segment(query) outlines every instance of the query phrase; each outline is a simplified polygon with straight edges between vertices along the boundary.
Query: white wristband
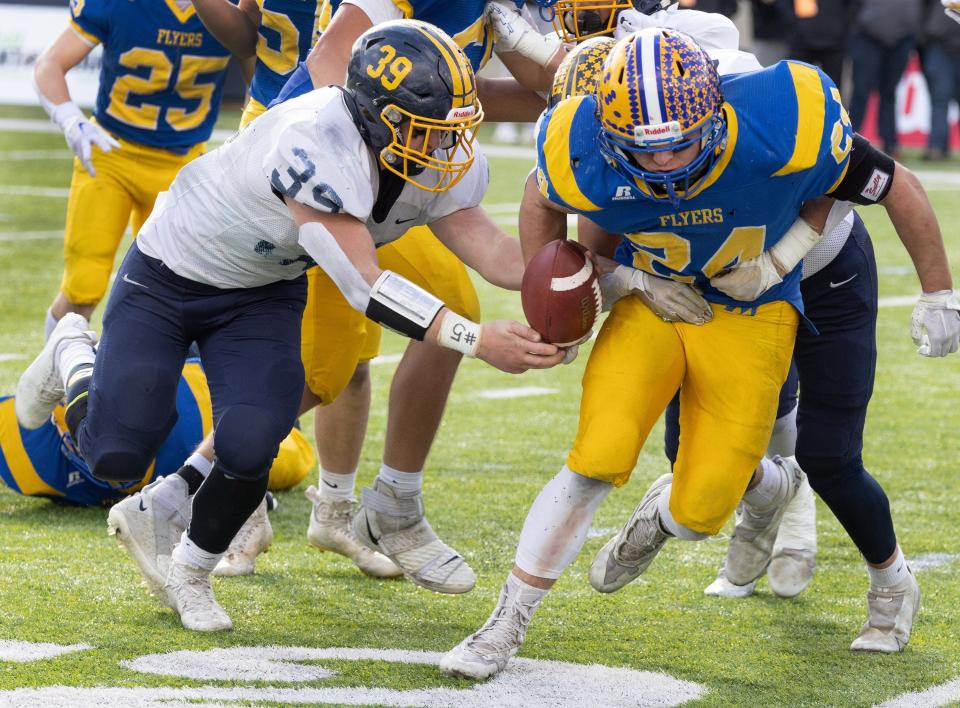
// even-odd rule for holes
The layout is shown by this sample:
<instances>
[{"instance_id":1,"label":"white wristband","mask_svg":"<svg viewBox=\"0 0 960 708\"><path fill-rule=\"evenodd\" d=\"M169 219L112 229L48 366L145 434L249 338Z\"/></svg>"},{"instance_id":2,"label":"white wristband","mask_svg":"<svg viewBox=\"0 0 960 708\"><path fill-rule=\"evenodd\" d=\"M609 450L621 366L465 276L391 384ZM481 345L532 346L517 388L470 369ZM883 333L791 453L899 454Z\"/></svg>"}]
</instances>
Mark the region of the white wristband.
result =
<instances>
[{"instance_id":1,"label":"white wristband","mask_svg":"<svg viewBox=\"0 0 960 708\"><path fill-rule=\"evenodd\" d=\"M781 267L785 273L791 272L794 268L821 239L823 235L814 230L803 218L798 218L779 241L769 249L769 254Z\"/></svg>"},{"instance_id":2,"label":"white wristband","mask_svg":"<svg viewBox=\"0 0 960 708\"><path fill-rule=\"evenodd\" d=\"M460 352L470 358L475 358L478 349L481 332L481 325L465 318L447 309L440 324L438 339L438 345Z\"/></svg>"},{"instance_id":3,"label":"white wristband","mask_svg":"<svg viewBox=\"0 0 960 708\"><path fill-rule=\"evenodd\" d=\"M68 101L52 107L49 113L52 120L64 130L72 123L78 120L86 120L85 116L82 111L73 101Z\"/></svg>"}]
</instances>

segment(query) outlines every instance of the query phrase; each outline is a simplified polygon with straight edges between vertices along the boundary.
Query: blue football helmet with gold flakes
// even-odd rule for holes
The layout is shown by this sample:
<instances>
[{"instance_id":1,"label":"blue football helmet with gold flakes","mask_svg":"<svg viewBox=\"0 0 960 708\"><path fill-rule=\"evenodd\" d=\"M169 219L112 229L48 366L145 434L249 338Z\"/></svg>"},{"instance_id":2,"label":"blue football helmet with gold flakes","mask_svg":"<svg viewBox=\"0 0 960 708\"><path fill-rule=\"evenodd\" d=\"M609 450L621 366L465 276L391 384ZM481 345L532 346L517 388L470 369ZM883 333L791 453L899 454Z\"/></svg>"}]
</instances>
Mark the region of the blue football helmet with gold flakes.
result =
<instances>
[{"instance_id":1,"label":"blue football helmet with gold flakes","mask_svg":"<svg viewBox=\"0 0 960 708\"><path fill-rule=\"evenodd\" d=\"M596 92L600 125L600 149L619 172L635 179L646 197L676 204L692 191L709 173L726 142L727 128L722 111L723 97L719 75L712 60L692 38L682 32L659 28L649 28L618 41L609 53ZM694 160L681 168L667 172L644 170L635 157L643 153L682 150L694 144L700 145Z\"/></svg>"}]
</instances>

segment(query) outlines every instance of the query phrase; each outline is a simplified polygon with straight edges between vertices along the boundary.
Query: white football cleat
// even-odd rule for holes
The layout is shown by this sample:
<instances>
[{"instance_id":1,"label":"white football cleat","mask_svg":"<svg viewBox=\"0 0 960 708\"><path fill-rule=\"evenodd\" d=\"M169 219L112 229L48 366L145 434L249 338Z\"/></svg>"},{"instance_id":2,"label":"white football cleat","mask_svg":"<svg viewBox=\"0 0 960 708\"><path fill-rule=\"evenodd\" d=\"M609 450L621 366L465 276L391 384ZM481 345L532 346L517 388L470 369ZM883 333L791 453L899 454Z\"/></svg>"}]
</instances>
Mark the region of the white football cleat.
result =
<instances>
[{"instance_id":1,"label":"white football cleat","mask_svg":"<svg viewBox=\"0 0 960 708\"><path fill-rule=\"evenodd\" d=\"M392 560L412 582L435 592L457 594L469 592L476 584L476 575L463 557L439 538L425 518L421 493L401 496L389 485L377 477L373 489L363 488L363 501L351 522L354 535L371 549L378 551Z\"/></svg>"},{"instance_id":2,"label":"white football cleat","mask_svg":"<svg viewBox=\"0 0 960 708\"><path fill-rule=\"evenodd\" d=\"M216 576L244 576L254 574L256 558L259 554L268 551L273 539L273 531L267 513L267 502L265 498L255 510L237 533L224 556L219 561L212 574Z\"/></svg>"},{"instance_id":3,"label":"white football cleat","mask_svg":"<svg viewBox=\"0 0 960 708\"><path fill-rule=\"evenodd\" d=\"M164 586L174 547L179 543L182 534L188 525L192 509L190 497L184 492L179 508L172 510L165 505L154 502L154 494L158 486L165 483L167 478L161 478L114 505L108 515L108 534L115 536L117 540L133 557L146 581L150 592L162 599Z\"/></svg>"},{"instance_id":4,"label":"white football cleat","mask_svg":"<svg viewBox=\"0 0 960 708\"><path fill-rule=\"evenodd\" d=\"M205 632L223 631L232 629L232 621L214 597L208 571L175 561L171 561L164 589L166 601L169 607L179 614L183 627L190 630Z\"/></svg>"},{"instance_id":5,"label":"white football cleat","mask_svg":"<svg viewBox=\"0 0 960 708\"><path fill-rule=\"evenodd\" d=\"M439 666L441 672L447 675L475 679L485 679L503 670L511 657L515 655L522 644L531 618L541 599L525 601L520 588L510 575L504 585L497 604L489 619L479 630L465 639L442 657Z\"/></svg>"},{"instance_id":6,"label":"white football cleat","mask_svg":"<svg viewBox=\"0 0 960 708\"><path fill-rule=\"evenodd\" d=\"M304 492L313 505L307 534L308 542L320 550L333 552L351 559L361 571L370 576L384 578L395 578L403 575L403 570L385 555L369 548L358 539L352 530L352 521L357 508L357 502L348 500L334 500L324 498L314 486L310 486Z\"/></svg>"},{"instance_id":7,"label":"white football cleat","mask_svg":"<svg viewBox=\"0 0 960 708\"><path fill-rule=\"evenodd\" d=\"M38 355L22 374L18 380L14 405L17 421L25 429L36 429L49 419L54 409L64 396L64 390L61 373L59 369L59 352L62 345L75 341L87 342L92 349L97 340L96 334L88 329L89 325L87 319L77 313L69 313L60 319Z\"/></svg>"},{"instance_id":8,"label":"white football cleat","mask_svg":"<svg viewBox=\"0 0 960 708\"><path fill-rule=\"evenodd\" d=\"M791 598L800 594L811 582L815 573L817 541L816 532L816 506L813 492L805 474L795 496L787 505L783 515L774 545L773 555L767 573L771 590L780 597Z\"/></svg>"},{"instance_id":9,"label":"white football cleat","mask_svg":"<svg viewBox=\"0 0 960 708\"><path fill-rule=\"evenodd\" d=\"M731 598L741 598L746 597L753 593L757 583L756 580L749 583L743 586L736 585L730 582L726 577L722 567L716 579L704 590L704 594L708 596Z\"/></svg>"},{"instance_id":10,"label":"white football cleat","mask_svg":"<svg viewBox=\"0 0 960 708\"><path fill-rule=\"evenodd\" d=\"M672 474L668 473L658 478L650 487L628 521L616 536L610 539L596 555L591 565L588 578L592 587L598 591L607 593L616 591L635 579L644 572L670 537L661 529L657 507L659 498L672 479Z\"/></svg>"},{"instance_id":11,"label":"white football cleat","mask_svg":"<svg viewBox=\"0 0 960 708\"><path fill-rule=\"evenodd\" d=\"M919 609L921 597L919 586L912 572L908 566L908 578L903 587L870 589L867 594L868 617L856 639L852 642L850 649L854 651L893 653L902 651L907 645L911 635L913 621Z\"/></svg>"},{"instance_id":12,"label":"white football cleat","mask_svg":"<svg viewBox=\"0 0 960 708\"><path fill-rule=\"evenodd\" d=\"M744 586L760 578L766 571L771 559L779 525L787 505L794 497L804 475L793 457L774 456L772 460L776 465L786 486L781 502L766 508L758 508L742 500L737 510L734 531L729 543L724 569L725 578L735 585Z\"/></svg>"}]
</instances>

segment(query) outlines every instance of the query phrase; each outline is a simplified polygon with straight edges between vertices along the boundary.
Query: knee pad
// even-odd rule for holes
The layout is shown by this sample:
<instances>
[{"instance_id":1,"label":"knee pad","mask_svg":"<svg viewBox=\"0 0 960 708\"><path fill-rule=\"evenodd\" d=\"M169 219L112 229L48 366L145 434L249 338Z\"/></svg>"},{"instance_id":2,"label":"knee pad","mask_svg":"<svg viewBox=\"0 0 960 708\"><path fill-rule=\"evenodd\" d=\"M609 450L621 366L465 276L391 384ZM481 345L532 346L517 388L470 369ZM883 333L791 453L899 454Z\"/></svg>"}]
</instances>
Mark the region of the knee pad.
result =
<instances>
[{"instance_id":1,"label":"knee pad","mask_svg":"<svg viewBox=\"0 0 960 708\"><path fill-rule=\"evenodd\" d=\"M215 430L214 439L216 459L226 476L234 479L252 481L267 477L270 466L277 454L279 445L284 435L277 430L277 425L267 411L261 407L245 404L238 404L230 407L222 414Z\"/></svg>"},{"instance_id":2,"label":"knee pad","mask_svg":"<svg viewBox=\"0 0 960 708\"><path fill-rule=\"evenodd\" d=\"M91 474L97 479L104 482L128 484L141 481L145 475L152 461L151 456L129 450L121 451L117 450L104 453L99 456L91 466Z\"/></svg>"}]
</instances>

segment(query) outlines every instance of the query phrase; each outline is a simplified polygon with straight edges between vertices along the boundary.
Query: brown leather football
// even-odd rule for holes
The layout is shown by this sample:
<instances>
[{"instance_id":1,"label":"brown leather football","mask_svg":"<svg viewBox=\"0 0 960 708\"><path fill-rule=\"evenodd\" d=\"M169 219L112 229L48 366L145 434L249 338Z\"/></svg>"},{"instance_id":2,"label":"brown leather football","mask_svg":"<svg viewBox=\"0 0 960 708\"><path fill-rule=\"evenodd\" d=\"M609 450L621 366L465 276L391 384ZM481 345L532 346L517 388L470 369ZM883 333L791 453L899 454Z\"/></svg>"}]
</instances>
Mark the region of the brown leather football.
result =
<instances>
[{"instance_id":1,"label":"brown leather football","mask_svg":"<svg viewBox=\"0 0 960 708\"><path fill-rule=\"evenodd\" d=\"M529 324L541 334L546 341L561 346L569 346L585 340L590 334L601 309L601 295L596 270L592 261L587 258L585 248L575 241L557 240L549 243L536 253L526 267L522 281L521 294L522 307Z\"/></svg>"}]
</instances>

